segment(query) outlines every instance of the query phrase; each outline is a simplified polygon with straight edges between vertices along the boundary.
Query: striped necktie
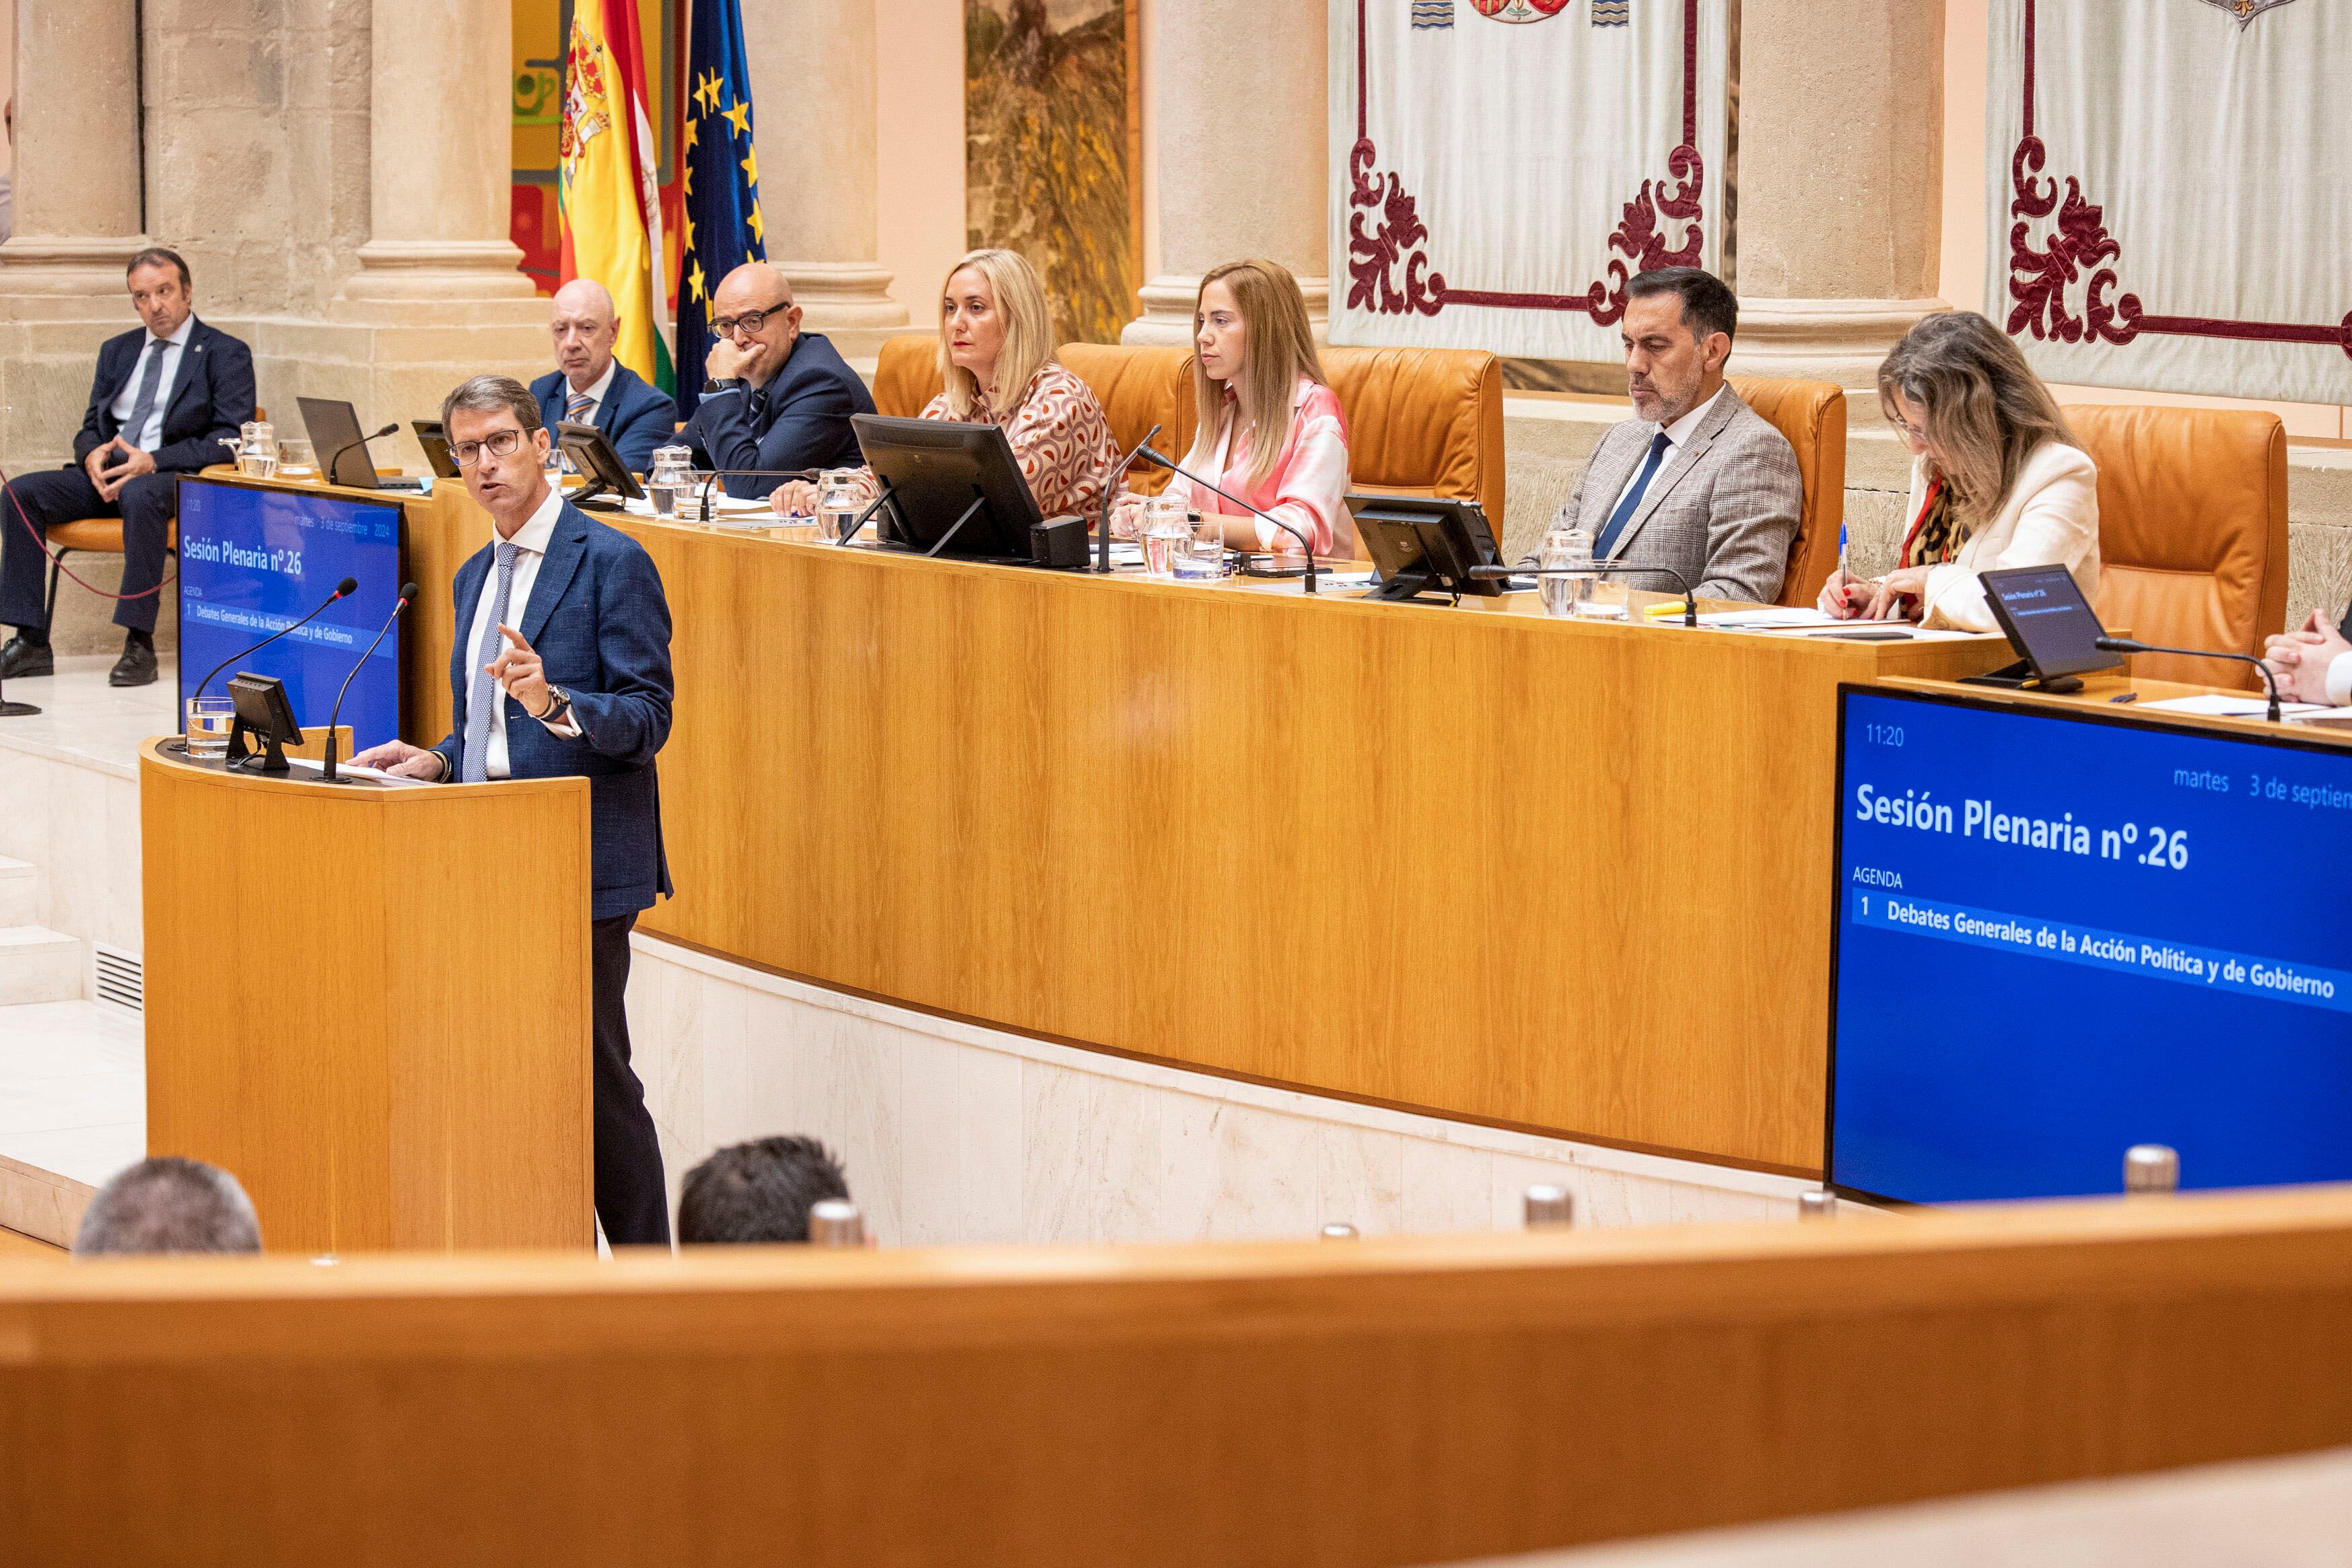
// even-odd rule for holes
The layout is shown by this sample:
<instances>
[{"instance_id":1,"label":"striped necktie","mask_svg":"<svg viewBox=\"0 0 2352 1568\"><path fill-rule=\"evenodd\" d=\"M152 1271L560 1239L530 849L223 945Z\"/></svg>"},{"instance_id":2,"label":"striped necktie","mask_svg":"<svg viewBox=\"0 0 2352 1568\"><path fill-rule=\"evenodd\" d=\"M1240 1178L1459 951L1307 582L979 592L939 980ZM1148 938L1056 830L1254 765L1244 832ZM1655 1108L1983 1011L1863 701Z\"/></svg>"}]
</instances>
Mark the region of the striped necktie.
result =
<instances>
[{"instance_id":1,"label":"striped necktie","mask_svg":"<svg viewBox=\"0 0 2352 1568\"><path fill-rule=\"evenodd\" d=\"M459 781L472 783L487 781L488 747L495 707L504 696L488 667L495 662L505 642L498 627L508 621L518 549L514 543L500 540L495 546L495 576L488 589L492 595L491 610L475 653L467 701L467 726L460 758Z\"/></svg>"},{"instance_id":2,"label":"striped necktie","mask_svg":"<svg viewBox=\"0 0 2352 1568\"><path fill-rule=\"evenodd\" d=\"M566 417L571 423L587 423L595 404L595 400L585 392L573 391L569 397Z\"/></svg>"}]
</instances>

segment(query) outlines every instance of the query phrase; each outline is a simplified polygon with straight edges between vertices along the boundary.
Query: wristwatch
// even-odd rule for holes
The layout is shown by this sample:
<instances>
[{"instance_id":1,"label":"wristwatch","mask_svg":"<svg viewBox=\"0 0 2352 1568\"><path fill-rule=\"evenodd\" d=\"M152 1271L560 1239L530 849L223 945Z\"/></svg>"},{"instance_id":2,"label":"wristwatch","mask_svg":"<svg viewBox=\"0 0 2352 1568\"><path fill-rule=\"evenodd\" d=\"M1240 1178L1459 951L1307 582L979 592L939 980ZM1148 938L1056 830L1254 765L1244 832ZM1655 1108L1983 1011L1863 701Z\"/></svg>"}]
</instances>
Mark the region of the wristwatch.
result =
<instances>
[{"instance_id":1,"label":"wristwatch","mask_svg":"<svg viewBox=\"0 0 2352 1568\"><path fill-rule=\"evenodd\" d=\"M550 707L537 718L544 726L551 727L563 722L572 708L572 696L561 688L551 685L548 689L551 698Z\"/></svg>"},{"instance_id":2,"label":"wristwatch","mask_svg":"<svg viewBox=\"0 0 2352 1568\"><path fill-rule=\"evenodd\" d=\"M723 378L705 382L703 392L706 395L711 393L743 390L746 384L741 378Z\"/></svg>"}]
</instances>

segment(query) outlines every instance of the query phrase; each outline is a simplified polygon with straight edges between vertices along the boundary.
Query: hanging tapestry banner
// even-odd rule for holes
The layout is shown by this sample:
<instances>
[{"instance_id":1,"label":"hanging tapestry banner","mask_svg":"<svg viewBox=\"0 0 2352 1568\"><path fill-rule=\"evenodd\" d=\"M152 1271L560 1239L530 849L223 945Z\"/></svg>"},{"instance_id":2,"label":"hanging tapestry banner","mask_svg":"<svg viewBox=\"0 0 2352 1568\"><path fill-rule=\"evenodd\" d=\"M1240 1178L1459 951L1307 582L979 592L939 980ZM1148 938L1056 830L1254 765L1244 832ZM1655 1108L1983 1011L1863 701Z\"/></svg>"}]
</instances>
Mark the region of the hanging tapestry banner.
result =
<instances>
[{"instance_id":1,"label":"hanging tapestry banner","mask_svg":"<svg viewBox=\"0 0 2352 1568\"><path fill-rule=\"evenodd\" d=\"M1512 357L1615 361L1626 279L1647 267L1684 264L1720 269L1727 115L1727 0L1330 0L1330 147L1333 162L1330 339L1337 343L1482 348Z\"/></svg>"},{"instance_id":2,"label":"hanging tapestry banner","mask_svg":"<svg viewBox=\"0 0 2352 1568\"><path fill-rule=\"evenodd\" d=\"M1989 316L2006 325L2042 375L2061 382L2317 403L2352 404L2352 133L2347 132L2341 68L2352 56L2352 8L2335 0L1991 0L1988 111Z\"/></svg>"}]
</instances>

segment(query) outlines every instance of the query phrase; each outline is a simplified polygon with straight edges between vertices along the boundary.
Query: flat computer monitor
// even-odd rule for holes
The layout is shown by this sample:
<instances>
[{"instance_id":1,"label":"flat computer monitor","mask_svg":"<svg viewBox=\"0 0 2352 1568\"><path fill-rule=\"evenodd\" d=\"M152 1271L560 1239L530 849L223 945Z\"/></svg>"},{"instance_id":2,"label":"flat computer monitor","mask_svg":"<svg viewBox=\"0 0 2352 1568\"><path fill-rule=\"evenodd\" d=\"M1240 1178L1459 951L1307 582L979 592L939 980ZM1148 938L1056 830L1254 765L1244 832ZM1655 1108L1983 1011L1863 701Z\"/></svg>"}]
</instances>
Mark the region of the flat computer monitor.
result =
<instances>
[{"instance_id":1,"label":"flat computer monitor","mask_svg":"<svg viewBox=\"0 0 2352 1568\"><path fill-rule=\"evenodd\" d=\"M557 444L572 462L572 467L588 481L583 489L567 497L574 504L595 509L615 510L610 504L599 507L593 498L608 489L625 499L638 499L646 495L604 433L592 423L559 422L552 432Z\"/></svg>"},{"instance_id":2,"label":"flat computer monitor","mask_svg":"<svg viewBox=\"0 0 2352 1568\"><path fill-rule=\"evenodd\" d=\"M1498 550L1482 508L1476 502L1450 498L1349 495L1345 499L1377 570L1379 581L1368 597L1379 599L1408 599L1423 593L1502 595L1510 589L1506 580L1473 578L1472 569L1499 565Z\"/></svg>"},{"instance_id":3,"label":"flat computer monitor","mask_svg":"<svg viewBox=\"0 0 2352 1568\"><path fill-rule=\"evenodd\" d=\"M180 711L184 712L188 683L260 640L302 620L348 575L359 589L287 636L236 662L231 670L281 679L297 718L323 725L341 685L393 609L402 582L403 509L397 499L366 500L296 487L268 488L188 477L179 490ZM342 710L360 748L400 737L402 650L409 622L404 616L353 679Z\"/></svg>"},{"instance_id":4,"label":"flat computer monitor","mask_svg":"<svg viewBox=\"0 0 2352 1568\"><path fill-rule=\"evenodd\" d=\"M2126 1148L2147 1142L2177 1148L2184 1186L2216 1187L2349 1180L2352 1176L2352 749L2265 728L2242 735L2090 708L1847 686L1841 689L1826 1170L1837 1187L1925 1204L2119 1192Z\"/></svg>"},{"instance_id":5,"label":"flat computer monitor","mask_svg":"<svg viewBox=\"0 0 2352 1568\"><path fill-rule=\"evenodd\" d=\"M454 459L443 423L438 420L415 420L411 422L412 429L437 477L451 480L460 479L462 475Z\"/></svg>"},{"instance_id":6,"label":"flat computer monitor","mask_svg":"<svg viewBox=\"0 0 2352 1568\"><path fill-rule=\"evenodd\" d=\"M852 423L866 463L888 490L881 510L884 541L940 555L1027 562L1032 559L1031 530L1045 520L1001 427L990 423L853 414Z\"/></svg>"},{"instance_id":7,"label":"flat computer monitor","mask_svg":"<svg viewBox=\"0 0 2352 1568\"><path fill-rule=\"evenodd\" d=\"M2063 693L2080 689L2079 674L2121 666L2123 656L2096 647L2105 630L2068 569L2050 565L1984 571L1980 575L1990 609L2021 661L1983 675L1966 677L1969 684L2016 686L2031 684L2045 691Z\"/></svg>"},{"instance_id":8,"label":"flat computer monitor","mask_svg":"<svg viewBox=\"0 0 2352 1568\"><path fill-rule=\"evenodd\" d=\"M296 399L308 435L328 483L355 488L418 491L425 487L423 480L379 475L373 463L352 404L342 401L304 397Z\"/></svg>"}]
</instances>

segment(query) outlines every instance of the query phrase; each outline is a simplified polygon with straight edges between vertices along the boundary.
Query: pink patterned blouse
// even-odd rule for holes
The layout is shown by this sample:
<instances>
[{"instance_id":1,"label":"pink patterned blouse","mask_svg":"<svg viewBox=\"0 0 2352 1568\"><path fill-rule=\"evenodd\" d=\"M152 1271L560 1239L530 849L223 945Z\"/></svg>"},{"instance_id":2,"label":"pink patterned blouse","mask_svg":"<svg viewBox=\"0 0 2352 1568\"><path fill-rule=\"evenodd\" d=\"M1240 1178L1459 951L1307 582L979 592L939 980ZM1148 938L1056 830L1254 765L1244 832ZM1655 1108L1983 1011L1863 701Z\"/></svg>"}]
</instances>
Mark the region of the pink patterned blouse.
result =
<instances>
[{"instance_id":1,"label":"pink patterned blouse","mask_svg":"<svg viewBox=\"0 0 2352 1568\"><path fill-rule=\"evenodd\" d=\"M1265 482L1253 489L1247 486L1252 433L1244 432L1236 441L1231 434L1237 398L1229 386L1224 397L1223 434L1202 431L1184 465L1212 479L1223 489L1295 526L1312 541L1315 554L1354 553L1354 529L1343 501L1349 488L1349 461L1345 417L1335 393L1327 386L1302 376L1297 386L1291 418L1276 465ZM1177 475L1164 492L1202 513L1248 517L1248 513ZM1290 536L1263 520L1254 519L1261 548L1276 551L1297 549ZM1345 542L1345 551L1335 550L1335 541Z\"/></svg>"},{"instance_id":2,"label":"pink patterned blouse","mask_svg":"<svg viewBox=\"0 0 2352 1568\"><path fill-rule=\"evenodd\" d=\"M1004 410L993 409L983 388L969 422L996 423L1004 430L1013 455L1045 517L1074 514L1091 518L1101 497L1104 476L1121 455L1104 413L1089 386L1057 362L1050 360L1033 375L1019 398ZM930 401L919 416L927 420L953 421L944 392ZM878 489L869 469L859 471L858 485L868 500Z\"/></svg>"}]
</instances>

